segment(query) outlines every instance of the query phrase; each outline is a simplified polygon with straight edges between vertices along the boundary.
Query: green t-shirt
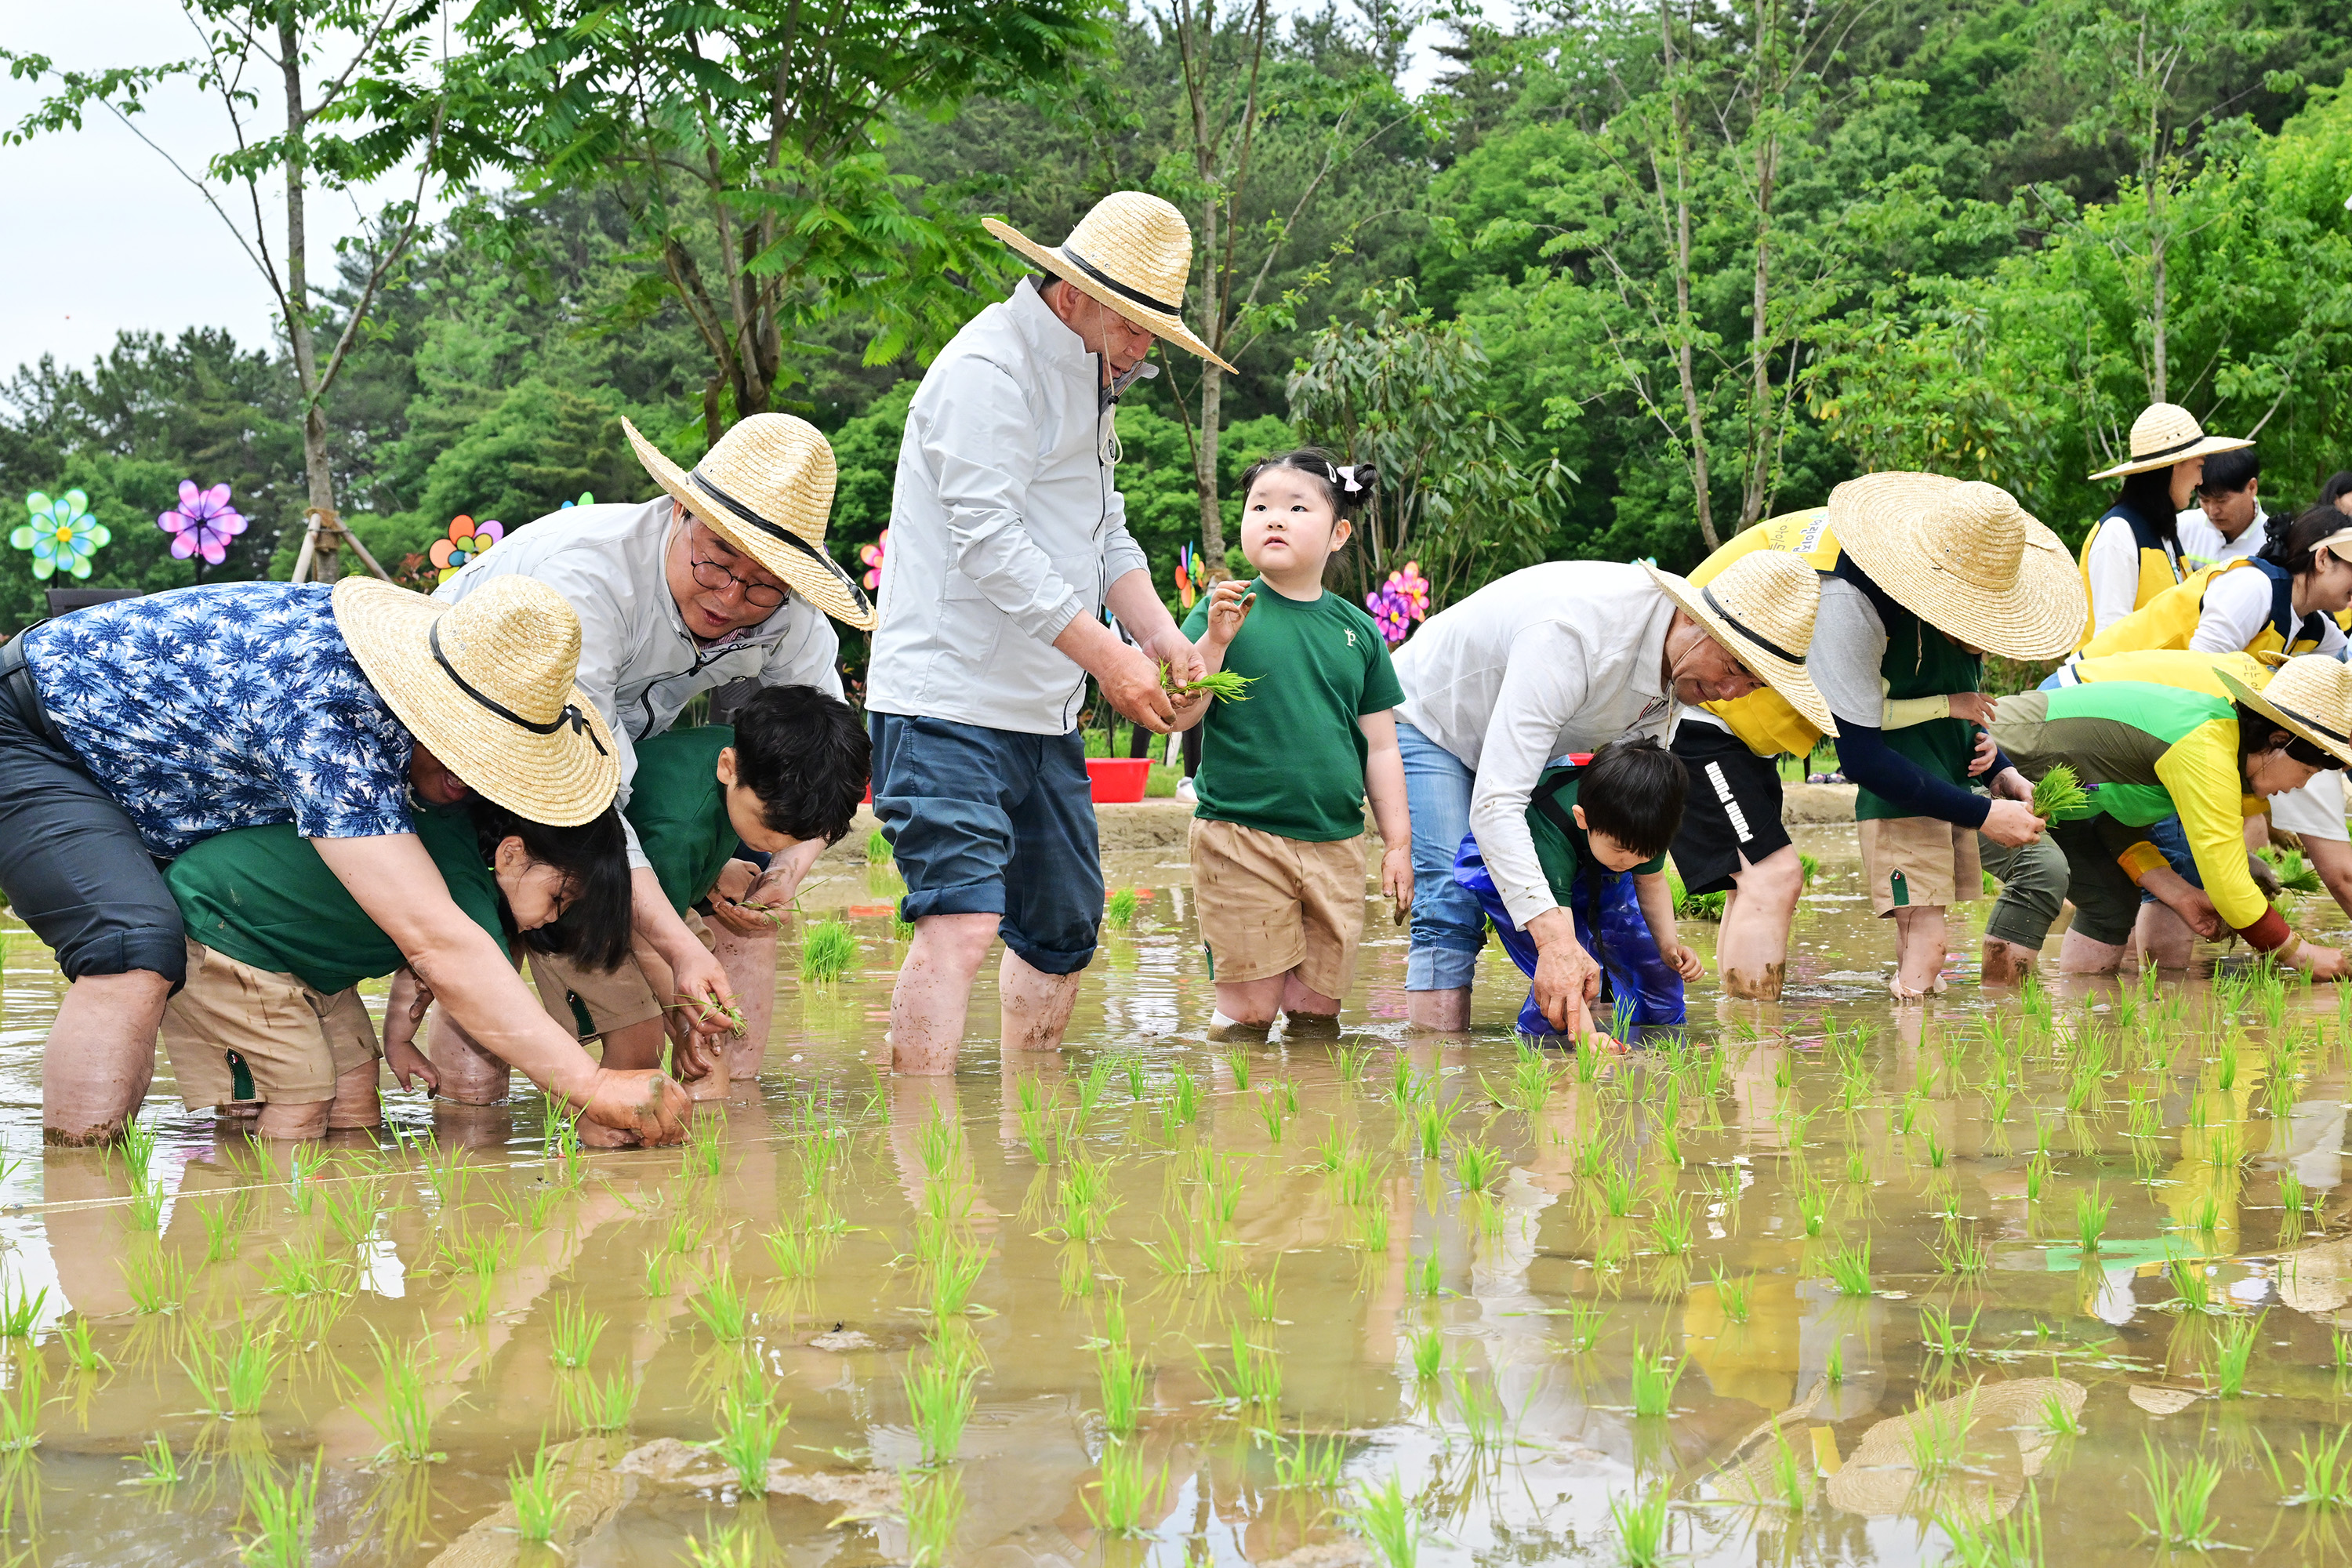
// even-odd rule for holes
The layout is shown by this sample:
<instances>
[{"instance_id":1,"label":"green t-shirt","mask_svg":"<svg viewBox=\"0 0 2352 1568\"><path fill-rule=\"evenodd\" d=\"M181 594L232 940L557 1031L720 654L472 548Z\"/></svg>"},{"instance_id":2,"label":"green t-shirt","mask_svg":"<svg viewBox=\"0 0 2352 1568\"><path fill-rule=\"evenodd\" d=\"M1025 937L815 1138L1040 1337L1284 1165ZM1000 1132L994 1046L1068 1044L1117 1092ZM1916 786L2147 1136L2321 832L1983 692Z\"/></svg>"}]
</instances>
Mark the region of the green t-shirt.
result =
<instances>
[{"instance_id":1,"label":"green t-shirt","mask_svg":"<svg viewBox=\"0 0 2352 1568\"><path fill-rule=\"evenodd\" d=\"M740 841L727 811L724 791L714 772L719 752L735 742L731 726L709 725L670 731L635 744L636 767L625 813L668 900L680 914L709 893L724 866L734 857Z\"/></svg>"},{"instance_id":2,"label":"green t-shirt","mask_svg":"<svg viewBox=\"0 0 2352 1568\"><path fill-rule=\"evenodd\" d=\"M1357 721L1360 716L1392 709L1403 700L1385 640L1369 614L1328 590L1311 603L1287 599L1257 579L1251 586L1257 597L1243 627L1227 650L1223 668L1254 679L1245 701L1215 701L1202 721L1202 756L1195 782L1198 818L1233 822L1307 843L1340 841L1363 833L1364 773L1370 746ZM1184 635L1196 640L1206 628L1209 601L1203 597L1183 625Z\"/></svg>"},{"instance_id":3,"label":"green t-shirt","mask_svg":"<svg viewBox=\"0 0 2352 1568\"><path fill-rule=\"evenodd\" d=\"M405 959L291 824L278 824L224 832L198 843L165 868L189 936L219 952L264 971L293 974L318 992L331 994L398 970ZM495 877L482 858L469 816L460 807L417 806L413 811L414 826L457 906L507 949Z\"/></svg>"},{"instance_id":4,"label":"green t-shirt","mask_svg":"<svg viewBox=\"0 0 2352 1568\"><path fill-rule=\"evenodd\" d=\"M1880 672L1889 699L1905 700L1979 689L1982 678L1982 658L1969 653L1943 632L1907 610L1879 605L1888 640ZM1965 721L1944 719L1883 731L1884 744L1936 778L1966 789L1979 783L1968 772L1974 759L1976 728ZM1892 818L1911 815L1910 810L1864 789L1857 792L1856 819Z\"/></svg>"},{"instance_id":5,"label":"green t-shirt","mask_svg":"<svg viewBox=\"0 0 2352 1568\"><path fill-rule=\"evenodd\" d=\"M1588 831L1577 826L1572 808L1577 805L1583 767L1575 765L1549 767L1540 776L1531 795L1527 820L1538 858L1556 902L1567 907L1575 879L1585 866L1602 869L1591 852ZM1631 869L1636 874L1654 874L1664 871L1666 857L1663 854Z\"/></svg>"}]
</instances>

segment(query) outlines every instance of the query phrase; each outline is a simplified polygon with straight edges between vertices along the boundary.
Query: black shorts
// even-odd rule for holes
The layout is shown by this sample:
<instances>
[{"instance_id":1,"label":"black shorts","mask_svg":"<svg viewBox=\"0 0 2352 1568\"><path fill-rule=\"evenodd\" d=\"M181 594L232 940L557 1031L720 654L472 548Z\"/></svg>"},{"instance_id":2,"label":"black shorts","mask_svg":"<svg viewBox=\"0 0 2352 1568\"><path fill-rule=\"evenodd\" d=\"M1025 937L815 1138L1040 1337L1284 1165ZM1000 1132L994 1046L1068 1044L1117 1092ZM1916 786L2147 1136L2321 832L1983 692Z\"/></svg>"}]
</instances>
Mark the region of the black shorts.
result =
<instances>
[{"instance_id":1,"label":"black shorts","mask_svg":"<svg viewBox=\"0 0 2352 1568\"><path fill-rule=\"evenodd\" d=\"M1791 843L1782 822L1782 789L1776 759L1760 757L1727 731L1709 722L1686 721L1677 725L1671 749L1685 763L1690 776L1685 815L1672 847L1673 861L1689 893L1703 894L1732 889L1736 873Z\"/></svg>"},{"instance_id":2,"label":"black shorts","mask_svg":"<svg viewBox=\"0 0 2352 1568\"><path fill-rule=\"evenodd\" d=\"M0 884L14 911L51 948L68 980L144 970L163 974L176 990L185 979L186 948L179 908L123 808L96 783L47 724L16 642L0 648Z\"/></svg>"}]
</instances>

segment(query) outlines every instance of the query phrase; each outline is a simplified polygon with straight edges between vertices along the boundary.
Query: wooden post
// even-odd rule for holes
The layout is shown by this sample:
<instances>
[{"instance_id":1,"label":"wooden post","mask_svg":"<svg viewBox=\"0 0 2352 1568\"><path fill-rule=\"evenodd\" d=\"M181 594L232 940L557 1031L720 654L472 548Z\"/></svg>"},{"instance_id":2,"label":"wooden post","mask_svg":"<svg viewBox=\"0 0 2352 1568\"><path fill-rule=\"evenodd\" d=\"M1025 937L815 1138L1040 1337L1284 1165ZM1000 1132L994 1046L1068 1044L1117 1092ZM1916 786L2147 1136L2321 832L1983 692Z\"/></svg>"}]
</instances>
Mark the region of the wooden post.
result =
<instances>
[{"instance_id":1,"label":"wooden post","mask_svg":"<svg viewBox=\"0 0 2352 1568\"><path fill-rule=\"evenodd\" d=\"M373 575L386 582L394 581L359 539L341 523L338 513L330 509L314 507L306 510L306 533L289 579L292 583L320 582L331 584L340 577L338 555L341 546L348 542Z\"/></svg>"}]
</instances>

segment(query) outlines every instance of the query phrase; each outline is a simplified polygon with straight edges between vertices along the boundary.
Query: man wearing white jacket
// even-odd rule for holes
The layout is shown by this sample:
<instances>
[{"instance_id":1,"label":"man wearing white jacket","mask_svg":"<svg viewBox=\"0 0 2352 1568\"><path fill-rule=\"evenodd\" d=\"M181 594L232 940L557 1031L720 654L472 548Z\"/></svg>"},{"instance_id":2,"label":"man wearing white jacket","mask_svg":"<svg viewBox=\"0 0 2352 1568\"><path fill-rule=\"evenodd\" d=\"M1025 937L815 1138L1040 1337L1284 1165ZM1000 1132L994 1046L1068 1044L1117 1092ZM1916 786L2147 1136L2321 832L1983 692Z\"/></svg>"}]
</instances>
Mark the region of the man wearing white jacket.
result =
<instances>
[{"instance_id":1,"label":"man wearing white jacket","mask_svg":"<svg viewBox=\"0 0 2352 1568\"><path fill-rule=\"evenodd\" d=\"M1044 247L992 218L990 230L1051 276L1028 279L968 323L931 366L910 406L898 462L866 698L874 750L875 805L909 889L900 911L917 929L892 997L893 1066L908 1074L946 1074L955 1067L974 976L995 940L1006 942L998 984L1006 1048L1056 1049L1099 930L1104 889L1079 719L1088 674L1118 710L1158 733L1184 715L1161 688L1160 663L1188 683L1203 666L1159 599L1114 481L1116 396L1153 370L1145 358L1156 338L1213 359L1178 315L1192 254L1189 229L1173 205L1140 193L1117 193L1097 205L1059 247ZM1103 622L1108 607L1134 646Z\"/></svg>"},{"instance_id":2,"label":"man wearing white jacket","mask_svg":"<svg viewBox=\"0 0 2352 1568\"><path fill-rule=\"evenodd\" d=\"M829 443L804 420L771 413L740 420L689 470L679 468L624 420L636 455L664 492L649 501L567 508L516 531L442 584L435 596L454 602L499 575L530 576L557 590L578 614L583 630L579 685L607 721L619 754L621 806L630 802L636 743L668 730L692 696L745 678L763 686L803 685L839 698L838 638L827 616L869 630L875 616L862 589L824 550L836 471ZM787 903L824 844L811 839L777 857L763 875L751 862L734 862L711 900L714 952L673 909L629 828L635 937L673 969L677 997L740 1002L746 1026L733 1075L748 1077L767 1040L775 958L772 926L741 903ZM551 1014L568 1025L583 1013L610 1055L658 1054L665 1005L633 963L608 975L576 970L553 955L534 955L533 974ZM476 1057L455 1032L436 1024L431 1050L457 1099L493 1100L504 1091L504 1075ZM724 1029L714 1010L683 1017L705 1035Z\"/></svg>"}]
</instances>

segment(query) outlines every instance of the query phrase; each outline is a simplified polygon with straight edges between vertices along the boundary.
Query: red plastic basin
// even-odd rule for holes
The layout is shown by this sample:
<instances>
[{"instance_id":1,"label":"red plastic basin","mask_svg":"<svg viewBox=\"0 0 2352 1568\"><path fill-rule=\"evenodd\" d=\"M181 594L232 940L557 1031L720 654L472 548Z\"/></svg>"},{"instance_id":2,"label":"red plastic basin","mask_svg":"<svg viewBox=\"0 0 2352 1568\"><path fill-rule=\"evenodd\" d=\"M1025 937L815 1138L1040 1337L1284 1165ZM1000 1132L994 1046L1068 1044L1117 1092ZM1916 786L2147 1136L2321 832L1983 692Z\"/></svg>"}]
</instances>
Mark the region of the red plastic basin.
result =
<instances>
[{"instance_id":1,"label":"red plastic basin","mask_svg":"<svg viewBox=\"0 0 2352 1568\"><path fill-rule=\"evenodd\" d=\"M1150 759L1090 758L1086 761L1091 786L1091 799L1096 804L1125 804L1144 800L1150 765Z\"/></svg>"}]
</instances>

